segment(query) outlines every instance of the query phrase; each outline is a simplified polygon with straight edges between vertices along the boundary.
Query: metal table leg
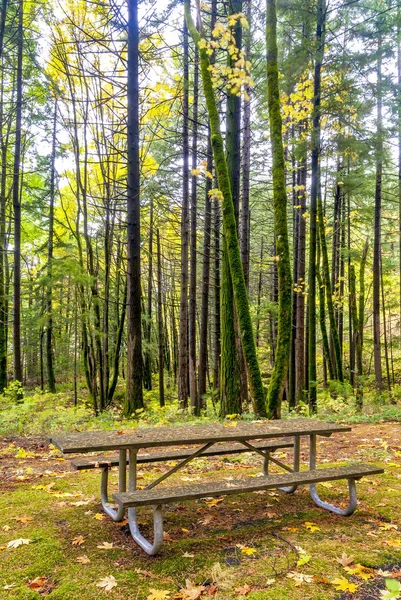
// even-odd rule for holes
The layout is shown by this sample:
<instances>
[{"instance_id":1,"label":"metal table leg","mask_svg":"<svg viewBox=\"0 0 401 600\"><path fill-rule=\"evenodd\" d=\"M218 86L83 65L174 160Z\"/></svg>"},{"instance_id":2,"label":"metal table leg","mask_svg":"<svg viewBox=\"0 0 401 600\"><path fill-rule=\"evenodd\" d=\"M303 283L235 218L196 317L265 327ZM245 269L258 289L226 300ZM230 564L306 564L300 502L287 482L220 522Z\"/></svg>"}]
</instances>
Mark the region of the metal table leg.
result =
<instances>
[{"instance_id":1,"label":"metal table leg","mask_svg":"<svg viewBox=\"0 0 401 600\"><path fill-rule=\"evenodd\" d=\"M152 507L153 511L154 529L154 539L153 543L149 542L141 533L138 526L136 512L136 507L128 508L128 518L131 535L137 543L147 554L152 555L156 554L162 545L163 539L163 521L161 505L156 505ZM129 492L136 492L137 455L137 449L129 449Z\"/></svg>"},{"instance_id":2,"label":"metal table leg","mask_svg":"<svg viewBox=\"0 0 401 600\"><path fill-rule=\"evenodd\" d=\"M342 516L348 516L354 513L357 504L357 500L355 478L348 478L349 498L349 502L346 509L342 509L321 500L316 490L316 484L310 484L309 488L310 490L310 494L315 504L321 508ZM316 434L310 434L310 470L316 470Z\"/></svg>"},{"instance_id":3,"label":"metal table leg","mask_svg":"<svg viewBox=\"0 0 401 600\"><path fill-rule=\"evenodd\" d=\"M101 484L101 501L104 511L115 521L121 521L124 517L125 509L121 506L116 510L109 505L108 496L108 478L109 466L102 469ZM119 492L126 492L126 449L121 449L119 452Z\"/></svg>"},{"instance_id":4,"label":"metal table leg","mask_svg":"<svg viewBox=\"0 0 401 600\"><path fill-rule=\"evenodd\" d=\"M294 454L293 459L294 463L293 470L295 472L299 472L300 468L300 436L294 436L294 443L293 452ZM286 487L279 487L280 490L290 494L294 493L297 489L299 485L293 485Z\"/></svg>"}]
</instances>

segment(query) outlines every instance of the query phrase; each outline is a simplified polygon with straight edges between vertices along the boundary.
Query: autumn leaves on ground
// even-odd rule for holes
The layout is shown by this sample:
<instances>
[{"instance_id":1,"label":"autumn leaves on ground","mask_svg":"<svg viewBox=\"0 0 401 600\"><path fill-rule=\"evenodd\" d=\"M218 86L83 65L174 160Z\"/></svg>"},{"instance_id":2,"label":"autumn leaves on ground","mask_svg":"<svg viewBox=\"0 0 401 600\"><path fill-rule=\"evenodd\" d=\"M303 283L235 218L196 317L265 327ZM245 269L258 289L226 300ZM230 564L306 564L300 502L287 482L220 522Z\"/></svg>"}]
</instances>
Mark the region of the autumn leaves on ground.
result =
<instances>
[{"instance_id":1,"label":"autumn leaves on ground","mask_svg":"<svg viewBox=\"0 0 401 600\"><path fill-rule=\"evenodd\" d=\"M334 464L340 455L345 462L356 459L385 467L385 475L358 482L359 507L351 518L338 517L314 507L306 489L300 489L292 496L273 491L172 505L165 510L165 544L160 555L153 558L146 556L131 539L126 523L116 524L103 514L99 501L99 472L72 472L67 461L41 437L8 439L1 444L1 483L0 572L1 598L24 600L48 596L61 600L91 600L104 597L134 600L195 600L199 598L265 600L276 599L325 599L330 598L379 599L385 587L385 577L401 577L396 565L401 562L401 520L398 515L401 486L401 448L398 424L355 425L351 434L338 435L319 444L319 455L323 463ZM200 476L214 478L217 472L226 478L260 473L260 459L249 454L235 457L200 459L190 464L176 477L184 481L196 481ZM331 501L344 498L345 482L321 484L321 495ZM170 467L166 465L141 467L139 483L143 485ZM151 535L151 514L145 509L140 509L140 520L144 533ZM118 476L113 469L111 479L113 490Z\"/></svg>"}]
</instances>

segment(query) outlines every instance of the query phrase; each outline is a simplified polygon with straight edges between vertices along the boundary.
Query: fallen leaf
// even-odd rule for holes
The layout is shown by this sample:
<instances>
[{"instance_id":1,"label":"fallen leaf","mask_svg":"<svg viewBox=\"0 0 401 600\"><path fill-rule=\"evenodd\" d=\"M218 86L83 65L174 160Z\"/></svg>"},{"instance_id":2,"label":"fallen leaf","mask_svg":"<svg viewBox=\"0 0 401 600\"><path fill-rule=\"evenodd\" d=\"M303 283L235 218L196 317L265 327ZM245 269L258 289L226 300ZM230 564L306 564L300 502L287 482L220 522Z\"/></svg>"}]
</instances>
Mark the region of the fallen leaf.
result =
<instances>
[{"instance_id":1,"label":"fallen leaf","mask_svg":"<svg viewBox=\"0 0 401 600\"><path fill-rule=\"evenodd\" d=\"M310 522L305 522L304 525L305 528L312 532L319 531L321 531L320 527L315 524L316 523Z\"/></svg>"},{"instance_id":2,"label":"fallen leaf","mask_svg":"<svg viewBox=\"0 0 401 600\"><path fill-rule=\"evenodd\" d=\"M102 544L97 546L97 548L102 549L108 550L112 549L116 549L116 547L112 544L114 543L104 542Z\"/></svg>"},{"instance_id":3,"label":"fallen leaf","mask_svg":"<svg viewBox=\"0 0 401 600\"><path fill-rule=\"evenodd\" d=\"M116 524L121 528L122 527L123 527L128 524L129 520L128 522L128 519L124 519L124 520Z\"/></svg>"},{"instance_id":4,"label":"fallen leaf","mask_svg":"<svg viewBox=\"0 0 401 600\"><path fill-rule=\"evenodd\" d=\"M110 575L100 580L96 585L96 586L100 588L104 588L104 591L110 591L115 587L118 585L116 580L115 580L114 576Z\"/></svg>"},{"instance_id":5,"label":"fallen leaf","mask_svg":"<svg viewBox=\"0 0 401 600\"><path fill-rule=\"evenodd\" d=\"M8 531L12 528L8 525L5 525L1 528L5 531Z\"/></svg>"},{"instance_id":6,"label":"fallen leaf","mask_svg":"<svg viewBox=\"0 0 401 600\"><path fill-rule=\"evenodd\" d=\"M178 594L176 597L181 600L198 600L201 598L202 594L206 590L205 586L201 585L197 586L193 584L190 580L186 580L186 587L180 589Z\"/></svg>"},{"instance_id":7,"label":"fallen leaf","mask_svg":"<svg viewBox=\"0 0 401 600\"><path fill-rule=\"evenodd\" d=\"M29 582L28 586L29 588L38 592L42 595L46 593L46 595L51 593L51 591L55 588L55 584L51 580L46 577L39 576Z\"/></svg>"},{"instance_id":8,"label":"fallen leaf","mask_svg":"<svg viewBox=\"0 0 401 600\"><path fill-rule=\"evenodd\" d=\"M363 566L363 565L358 564L351 567L345 567L345 569L349 574L354 575L365 580L369 579L374 577L373 570Z\"/></svg>"},{"instance_id":9,"label":"fallen leaf","mask_svg":"<svg viewBox=\"0 0 401 600\"><path fill-rule=\"evenodd\" d=\"M313 576L294 571L287 573L287 577L293 579L295 586L299 587L304 583L311 583L313 580Z\"/></svg>"},{"instance_id":10,"label":"fallen leaf","mask_svg":"<svg viewBox=\"0 0 401 600\"><path fill-rule=\"evenodd\" d=\"M381 523L380 522L379 527L382 531L397 530L398 530L398 526L394 524L390 523Z\"/></svg>"},{"instance_id":11,"label":"fallen leaf","mask_svg":"<svg viewBox=\"0 0 401 600\"><path fill-rule=\"evenodd\" d=\"M9 542L8 541L7 547L10 548L16 548L22 545L27 545L33 542L33 540L20 538L18 539L13 540Z\"/></svg>"},{"instance_id":12,"label":"fallen leaf","mask_svg":"<svg viewBox=\"0 0 401 600\"><path fill-rule=\"evenodd\" d=\"M148 595L146 600L166 600L170 597L171 593L170 591L166 590L159 590L151 588L149 591L151 593Z\"/></svg>"},{"instance_id":13,"label":"fallen leaf","mask_svg":"<svg viewBox=\"0 0 401 600\"><path fill-rule=\"evenodd\" d=\"M297 567L300 567L306 564L311 560L311 556L308 554L303 554L299 559L297 562Z\"/></svg>"},{"instance_id":14,"label":"fallen leaf","mask_svg":"<svg viewBox=\"0 0 401 600\"><path fill-rule=\"evenodd\" d=\"M82 535L75 537L72 541L72 545L76 546L80 546L84 544L85 540L83 536Z\"/></svg>"},{"instance_id":15,"label":"fallen leaf","mask_svg":"<svg viewBox=\"0 0 401 600\"><path fill-rule=\"evenodd\" d=\"M340 578L332 579L331 584L334 585L337 591L347 591L351 593L353 593L357 590L358 586L358 585L355 584L350 582L350 581L343 577Z\"/></svg>"},{"instance_id":16,"label":"fallen leaf","mask_svg":"<svg viewBox=\"0 0 401 600\"><path fill-rule=\"evenodd\" d=\"M32 518L28 516L24 516L22 517L12 517L12 519L21 522L23 524L25 524L32 520Z\"/></svg>"},{"instance_id":17,"label":"fallen leaf","mask_svg":"<svg viewBox=\"0 0 401 600\"><path fill-rule=\"evenodd\" d=\"M246 546L241 548L241 553L246 555L251 556L257 553L257 551L256 549L251 547L246 547Z\"/></svg>"},{"instance_id":18,"label":"fallen leaf","mask_svg":"<svg viewBox=\"0 0 401 600\"><path fill-rule=\"evenodd\" d=\"M195 556L195 554L190 554L192 553L185 552L182 556L185 558L194 558Z\"/></svg>"},{"instance_id":19,"label":"fallen leaf","mask_svg":"<svg viewBox=\"0 0 401 600\"><path fill-rule=\"evenodd\" d=\"M249 587L249 584L243 584L245 585L235 588L235 592L236 592L239 594L244 596L248 594L251 590L252 589L250 585Z\"/></svg>"},{"instance_id":20,"label":"fallen leaf","mask_svg":"<svg viewBox=\"0 0 401 600\"><path fill-rule=\"evenodd\" d=\"M13 584L9 584L4 586L3 587L4 590L8 590L14 588L16 585L16 583L11 583Z\"/></svg>"},{"instance_id":21,"label":"fallen leaf","mask_svg":"<svg viewBox=\"0 0 401 600\"><path fill-rule=\"evenodd\" d=\"M15 456L16 458L23 459L27 458L28 455L24 448L19 448L19 449Z\"/></svg>"},{"instance_id":22,"label":"fallen leaf","mask_svg":"<svg viewBox=\"0 0 401 600\"><path fill-rule=\"evenodd\" d=\"M316 581L318 583L331 584L331 583L328 578L324 577L314 576L314 581Z\"/></svg>"},{"instance_id":23,"label":"fallen leaf","mask_svg":"<svg viewBox=\"0 0 401 600\"><path fill-rule=\"evenodd\" d=\"M137 573L145 576L146 577L152 578L154 579L158 579L158 576L153 573L149 571L144 570L139 568L136 568L135 571Z\"/></svg>"},{"instance_id":24,"label":"fallen leaf","mask_svg":"<svg viewBox=\"0 0 401 600\"><path fill-rule=\"evenodd\" d=\"M104 520L105 517L106 516L100 513L96 513L93 518L100 521Z\"/></svg>"},{"instance_id":25,"label":"fallen leaf","mask_svg":"<svg viewBox=\"0 0 401 600\"><path fill-rule=\"evenodd\" d=\"M390 546L391 547L397 548L401 548L401 539L397 538L399 539L389 540L387 540L385 541L386 545Z\"/></svg>"},{"instance_id":26,"label":"fallen leaf","mask_svg":"<svg viewBox=\"0 0 401 600\"><path fill-rule=\"evenodd\" d=\"M86 564L90 563L90 559L85 555L83 555L76 558L77 562L79 562L81 564Z\"/></svg>"},{"instance_id":27,"label":"fallen leaf","mask_svg":"<svg viewBox=\"0 0 401 600\"><path fill-rule=\"evenodd\" d=\"M223 502L224 498L225 497L220 497L222 498L215 498L205 499L205 503L209 506L213 507Z\"/></svg>"},{"instance_id":28,"label":"fallen leaf","mask_svg":"<svg viewBox=\"0 0 401 600\"><path fill-rule=\"evenodd\" d=\"M336 557L336 561L344 567L346 567L353 563L354 561L354 557L350 556L350 558L344 551L341 557L341 558Z\"/></svg>"}]
</instances>

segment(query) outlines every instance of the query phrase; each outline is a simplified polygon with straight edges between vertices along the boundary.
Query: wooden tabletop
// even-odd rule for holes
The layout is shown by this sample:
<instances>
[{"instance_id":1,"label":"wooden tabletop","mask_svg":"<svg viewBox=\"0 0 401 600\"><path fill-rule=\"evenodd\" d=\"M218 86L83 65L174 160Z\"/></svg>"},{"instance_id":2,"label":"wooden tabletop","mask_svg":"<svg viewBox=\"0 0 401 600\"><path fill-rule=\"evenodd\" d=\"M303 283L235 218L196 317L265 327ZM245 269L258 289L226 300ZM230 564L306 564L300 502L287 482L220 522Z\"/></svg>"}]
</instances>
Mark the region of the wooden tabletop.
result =
<instances>
[{"instance_id":1,"label":"wooden tabletop","mask_svg":"<svg viewBox=\"0 0 401 600\"><path fill-rule=\"evenodd\" d=\"M315 434L328 436L336 432L346 432L352 429L348 426L323 422L311 419L290 419L284 420L245 422L241 421L235 423L173 426L153 427L139 427L133 430L76 432L64 435L49 435L49 440L64 453L81 453L97 451L115 450L127 448L144 448L215 442L242 441L257 439L275 438L286 436Z\"/></svg>"}]
</instances>

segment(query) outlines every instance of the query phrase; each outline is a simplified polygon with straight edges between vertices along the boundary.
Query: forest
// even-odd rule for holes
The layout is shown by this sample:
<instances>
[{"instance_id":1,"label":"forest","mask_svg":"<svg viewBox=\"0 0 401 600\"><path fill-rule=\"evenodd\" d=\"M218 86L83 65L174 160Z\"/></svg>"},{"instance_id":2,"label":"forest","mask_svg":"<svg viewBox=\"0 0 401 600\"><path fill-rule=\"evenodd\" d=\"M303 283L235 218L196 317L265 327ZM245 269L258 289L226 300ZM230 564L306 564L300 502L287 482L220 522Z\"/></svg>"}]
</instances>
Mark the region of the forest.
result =
<instances>
[{"instance_id":1,"label":"forest","mask_svg":"<svg viewBox=\"0 0 401 600\"><path fill-rule=\"evenodd\" d=\"M318 413L320 401L351 404L356 415L373 399L376 405L397 405L401 390L401 18L398 5L388 0L361 2L315 0L308 2L231 0L206 3L102 0L40 1L2 0L0 22L1 97L0 102L0 388L17 402L30 392L63 393L74 406L85 405L99 415L111 407L127 417L146 411L149 403L168 404L196 416L211 413L221 417L251 412L262 417L279 418L283 412Z\"/></svg>"},{"instance_id":2,"label":"forest","mask_svg":"<svg viewBox=\"0 0 401 600\"><path fill-rule=\"evenodd\" d=\"M401 5L394 0L0 0L0 598L18 600L98 600L108 595L116 600L401 600L401 592L401 120Z\"/></svg>"}]
</instances>

